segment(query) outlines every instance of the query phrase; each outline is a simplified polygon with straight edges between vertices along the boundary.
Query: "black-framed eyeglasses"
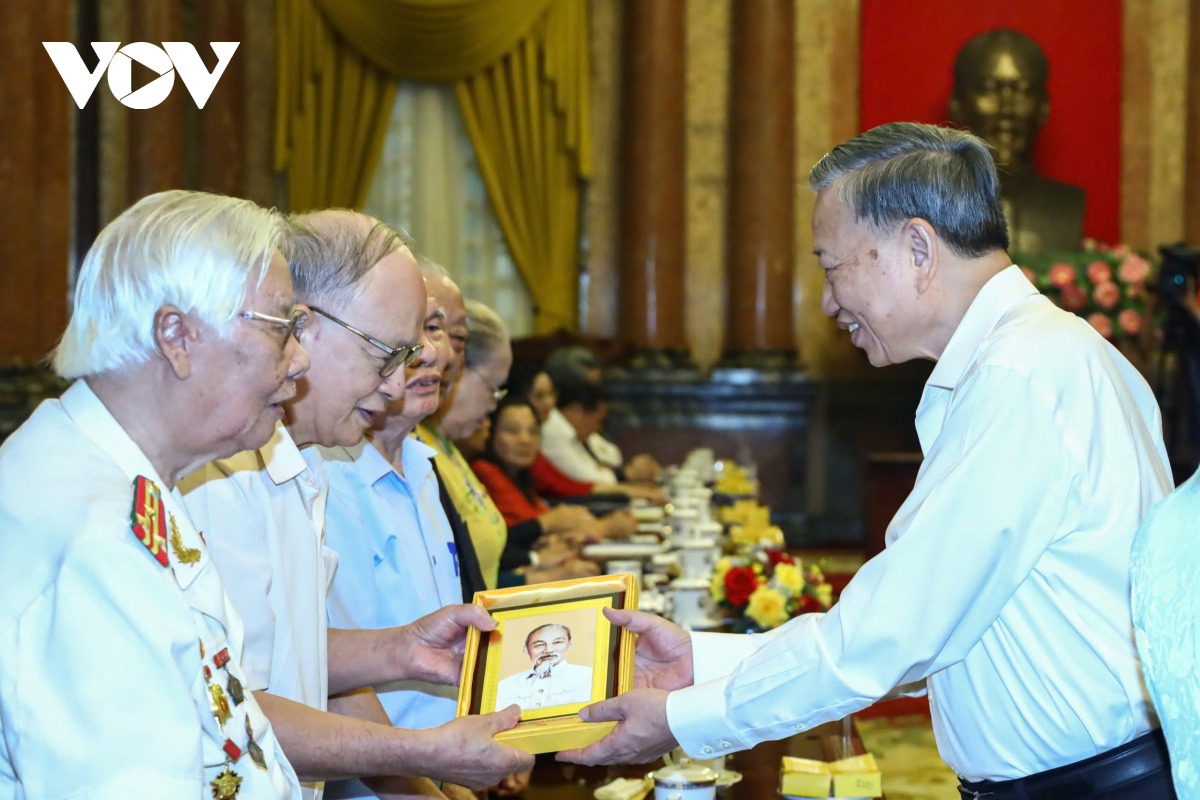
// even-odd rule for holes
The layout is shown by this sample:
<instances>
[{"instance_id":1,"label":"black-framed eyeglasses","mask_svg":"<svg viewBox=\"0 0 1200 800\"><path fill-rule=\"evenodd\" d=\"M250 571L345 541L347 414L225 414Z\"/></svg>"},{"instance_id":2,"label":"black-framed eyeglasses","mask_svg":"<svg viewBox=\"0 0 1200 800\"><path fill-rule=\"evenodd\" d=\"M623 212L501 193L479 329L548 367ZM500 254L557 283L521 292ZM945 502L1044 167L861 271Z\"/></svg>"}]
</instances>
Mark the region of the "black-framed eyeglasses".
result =
<instances>
[{"instance_id":1,"label":"black-framed eyeglasses","mask_svg":"<svg viewBox=\"0 0 1200 800\"><path fill-rule=\"evenodd\" d=\"M338 324L386 353L389 357L379 371L380 377L386 378L392 374L402 365L406 367L414 363L420 355L423 349L423 344L394 348L380 340L367 334L344 321L314 306L310 306L311 310Z\"/></svg>"},{"instance_id":2,"label":"black-framed eyeglasses","mask_svg":"<svg viewBox=\"0 0 1200 800\"><path fill-rule=\"evenodd\" d=\"M297 328L305 322L307 315L302 307L294 306L287 319L252 311L239 312L238 316L245 319L263 321L276 325L284 329L285 333L282 344L285 349L289 339L296 335Z\"/></svg>"}]
</instances>

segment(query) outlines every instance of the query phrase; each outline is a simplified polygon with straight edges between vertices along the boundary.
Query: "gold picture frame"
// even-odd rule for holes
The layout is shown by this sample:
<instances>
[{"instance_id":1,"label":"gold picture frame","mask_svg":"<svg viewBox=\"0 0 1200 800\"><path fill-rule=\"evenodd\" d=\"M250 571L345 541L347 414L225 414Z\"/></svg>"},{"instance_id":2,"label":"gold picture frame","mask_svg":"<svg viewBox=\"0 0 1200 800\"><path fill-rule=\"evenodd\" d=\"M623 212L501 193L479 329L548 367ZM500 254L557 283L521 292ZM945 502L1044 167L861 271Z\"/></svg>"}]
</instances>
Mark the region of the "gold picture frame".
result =
<instances>
[{"instance_id":1,"label":"gold picture frame","mask_svg":"<svg viewBox=\"0 0 1200 800\"><path fill-rule=\"evenodd\" d=\"M459 693L457 716L487 713L515 701L522 706L521 720L515 728L497 735L496 740L534 754L586 746L608 734L616 723L584 723L577 712L588 704L624 693L633 687L636 635L609 622L602 614L603 607L637 610L639 582L631 572L476 593L474 601L501 623L496 631L485 634L473 628L468 631ZM544 676L536 674L545 663Z\"/></svg>"}]
</instances>

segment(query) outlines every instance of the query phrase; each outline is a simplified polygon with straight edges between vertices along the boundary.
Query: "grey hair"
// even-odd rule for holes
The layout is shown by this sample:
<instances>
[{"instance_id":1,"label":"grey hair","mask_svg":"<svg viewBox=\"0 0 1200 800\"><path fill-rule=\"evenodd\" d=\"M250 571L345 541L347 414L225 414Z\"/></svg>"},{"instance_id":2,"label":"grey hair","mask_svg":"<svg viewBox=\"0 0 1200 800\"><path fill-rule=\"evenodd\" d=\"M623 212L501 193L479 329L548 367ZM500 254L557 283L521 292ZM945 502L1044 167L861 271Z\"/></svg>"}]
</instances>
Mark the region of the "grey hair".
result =
<instances>
[{"instance_id":1,"label":"grey hair","mask_svg":"<svg viewBox=\"0 0 1200 800\"><path fill-rule=\"evenodd\" d=\"M290 268L297 302L335 309L342 307L356 296L362 279L374 266L391 253L406 246L401 235L383 222L354 212L338 210L338 214L346 214L344 218L323 218L324 212L290 216L288 220L290 230L281 248ZM372 224L368 227L353 223L363 217Z\"/></svg>"},{"instance_id":2,"label":"grey hair","mask_svg":"<svg viewBox=\"0 0 1200 800\"><path fill-rule=\"evenodd\" d=\"M582 346L568 346L557 348L551 352L546 359L543 369L557 388L572 382L581 382L586 381L588 371L602 367L601 361L587 348Z\"/></svg>"},{"instance_id":3,"label":"grey hair","mask_svg":"<svg viewBox=\"0 0 1200 800\"><path fill-rule=\"evenodd\" d=\"M509 342L509 336L504 322L490 307L473 300L466 301L468 335L464 352L464 368L473 368L485 363L498 351Z\"/></svg>"},{"instance_id":4,"label":"grey hair","mask_svg":"<svg viewBox=\"0 0 1200 800\"><path fill-rule=\"evenodd\" d=\"M156 349L154 322L157 310L171 304L215 327L222 336L245 301L250 283L260 284L287 229L281 215L262 208L248 200L182 190L149 194L106 225L90 248L81 267L75 288L72 317L52 357L54 370L65 379L86 377L146 362Z\"/></svg>"},{"instance_id":5,"label":"grey hair","mask_svg":"<svg viewBox=\"0 0 1200 800\"><path fill-rule=\"evenodd\" d=\"M898 122L878 126L834 148L813 167L809 175L810 188L817 193L835 184L842 202L854 210L858 220L866 220L878 231L913 218L925 219L948 245L961 256L974 258L1009 247L1007 225L1001 205L999 179L988 144L970 133L945 127L909 122Z\"/></svg>"}]
</instances>

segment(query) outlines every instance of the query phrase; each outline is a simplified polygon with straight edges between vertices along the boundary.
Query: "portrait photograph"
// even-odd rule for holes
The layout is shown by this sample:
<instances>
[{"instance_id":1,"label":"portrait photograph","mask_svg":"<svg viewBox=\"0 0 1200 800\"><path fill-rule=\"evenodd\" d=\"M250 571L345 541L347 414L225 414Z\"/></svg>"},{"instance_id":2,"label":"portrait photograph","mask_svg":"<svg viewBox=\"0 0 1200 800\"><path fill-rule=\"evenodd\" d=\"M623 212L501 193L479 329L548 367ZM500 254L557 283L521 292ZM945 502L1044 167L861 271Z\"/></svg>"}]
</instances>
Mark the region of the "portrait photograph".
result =
<instances>
[{"instance_id":1,"label":"portrait photograph","mask_svg":"<svg viewBox=\"0 0 1200 800\"><path fill-rule=\"evenodd\" d=\"M537 754L583 745L602 737L612 723L584 723L577 714L583 707L618 695L632 688L635 635L612 624L604 614L604 609L628 609L637 607L637 580L632 574L617 574L476 593L474 603L483 606L499 625L492 633L472 629L468 635L459 700L459 715L486 714L517 704L521 710L520 721L514 729L498 734L497 739Z\"/></svg>"},{"instance_id":2,"label":"portrait photograph","mask_svg":"<svg viewBox=\"0 0 1200 800\"><path fill-rule=\"evenodd\" d=\"M483 714L515 704L522 708L522 721L575 713L586 704L605 699L611 623L603 617L602 608L612 607L612 598L604 597L562 604L548 612L538 607L494 613L501 626L490 635L489 650L499 656L488 661L496 676L484 673L488 689L482 707Z\"/></svg>"}]
</instances>

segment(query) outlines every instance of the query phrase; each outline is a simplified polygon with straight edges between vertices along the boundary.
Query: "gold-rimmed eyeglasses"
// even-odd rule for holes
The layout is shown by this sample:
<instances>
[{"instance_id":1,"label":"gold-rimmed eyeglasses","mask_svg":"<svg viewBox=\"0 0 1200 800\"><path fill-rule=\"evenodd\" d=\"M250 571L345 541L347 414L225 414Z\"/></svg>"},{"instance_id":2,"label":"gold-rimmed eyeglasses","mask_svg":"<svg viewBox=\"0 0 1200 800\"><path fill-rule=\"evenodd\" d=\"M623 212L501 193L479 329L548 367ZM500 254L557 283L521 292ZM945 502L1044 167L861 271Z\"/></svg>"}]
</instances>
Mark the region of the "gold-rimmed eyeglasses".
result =
<instances>
[{"instance_id":1,"label":"gold-rimmed eyeglasses","mask_svg":"<svg viewBox=\"0 0 1200 800\"><path fill-rule=\"evenodd\" d=\"M285 332L282 345L285 349L289 339L296 335L297 328L302 326L307 318L306 311L302 307L294 306L287 319L252 311L239 312L238 316L245 319L263 321L281 327Z\"/></svg>"},{"instance_id":2,"label":"gold-rimmed eyeglasses","mask_svg":"<svg viewBox=\"0 0 1200 800\"><path fill-rule=\"evenodd\" d=\"M376 347L382 350L389 356L387 360L379 370L380 377L385 378L391 375L402 365L406 367L415 362L423 350L422 342L412 346L403 346L399 348L394 348L380 340L367 334L344 321L315 306L310 306L312 311L321 315L360 337Z\"/></svg>"}]
</instances>

